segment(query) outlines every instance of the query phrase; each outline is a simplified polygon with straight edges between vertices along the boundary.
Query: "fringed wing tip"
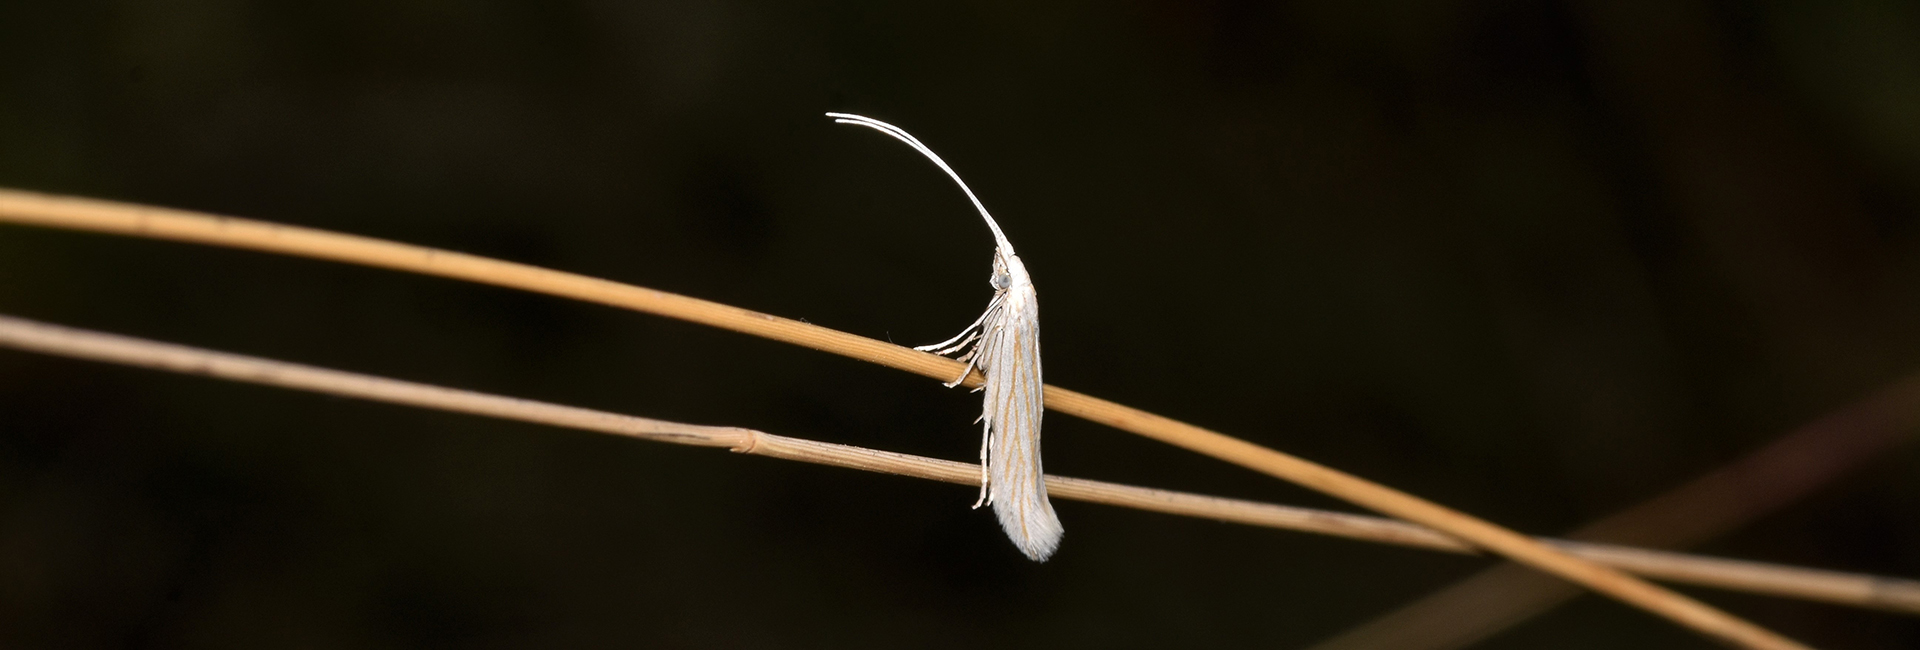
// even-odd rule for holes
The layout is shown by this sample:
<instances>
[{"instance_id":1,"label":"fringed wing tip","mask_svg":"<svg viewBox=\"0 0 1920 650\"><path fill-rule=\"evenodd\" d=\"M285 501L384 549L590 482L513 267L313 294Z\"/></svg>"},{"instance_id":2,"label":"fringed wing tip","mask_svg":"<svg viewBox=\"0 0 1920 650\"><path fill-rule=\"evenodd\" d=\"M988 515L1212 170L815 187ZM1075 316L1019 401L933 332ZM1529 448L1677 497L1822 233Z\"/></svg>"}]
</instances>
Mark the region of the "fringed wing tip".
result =
<instances>
[{"instance_id":1,"label":"fringed wing tip","mask_svg":"<svg viewBox=\"0 0 1920 650\"><path fill-rule=\"evenodd\" d=\"M1064 528L1050 506L1043 501L1023 519L1021 509L1009 506L996 501L993 507L1005 533L1028 558L1037 562L1045 562L1058 548L1064 535Z\"/></svg>"}]
</instances>

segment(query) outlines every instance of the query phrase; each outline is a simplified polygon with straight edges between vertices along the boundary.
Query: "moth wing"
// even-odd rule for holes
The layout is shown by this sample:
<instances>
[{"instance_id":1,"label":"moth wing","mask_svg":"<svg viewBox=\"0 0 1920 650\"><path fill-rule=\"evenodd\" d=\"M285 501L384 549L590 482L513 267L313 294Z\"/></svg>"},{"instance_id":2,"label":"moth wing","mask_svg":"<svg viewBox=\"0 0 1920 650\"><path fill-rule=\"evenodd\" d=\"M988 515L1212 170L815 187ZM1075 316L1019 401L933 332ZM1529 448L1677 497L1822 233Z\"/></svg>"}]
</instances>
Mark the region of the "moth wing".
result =
<instances>
[{"instance_id":1,"label":"moth wing","mask_svg":"<svg viewBox=\"0 0 1920 650\"><path fill-rule=\"evenodd\" d=\"M1058 546L1064 531L1047 497L1041 460L1040 437L1043 408L1043 386L1038 336L1037 298L1030 284L1011 287L1009 295L981 351L986 357L985 406L990 425L989 485L992 505L1005 532L1029 558L1044 561Z\"/></svg>"}]
</instances>

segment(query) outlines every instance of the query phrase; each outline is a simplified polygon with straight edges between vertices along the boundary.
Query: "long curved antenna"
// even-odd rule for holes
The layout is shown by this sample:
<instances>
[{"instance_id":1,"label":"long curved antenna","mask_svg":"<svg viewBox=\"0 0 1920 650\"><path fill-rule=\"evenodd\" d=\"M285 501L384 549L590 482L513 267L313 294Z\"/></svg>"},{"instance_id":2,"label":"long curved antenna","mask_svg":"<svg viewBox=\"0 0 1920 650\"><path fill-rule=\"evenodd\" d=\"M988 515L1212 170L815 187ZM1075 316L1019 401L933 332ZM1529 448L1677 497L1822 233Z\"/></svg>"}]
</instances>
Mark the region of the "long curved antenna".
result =
<instances>
[{"instance_id":1,"label":"long curved antenna","mask_svg":"<svg viewBox=\"0 0 1920 650\"><path fill-rule=\"evenodd\" d=\"M1014 252L1012 246L982 203L961 178L944 160L916 138L901 128L879 120L854 114L829 112L825 115L834 118L835 123L865 126L889 135L905 143L928 158L954 180L967 196L988 224L995 237L997 245L1010 255Z\"/></svg>"}]
</instances>

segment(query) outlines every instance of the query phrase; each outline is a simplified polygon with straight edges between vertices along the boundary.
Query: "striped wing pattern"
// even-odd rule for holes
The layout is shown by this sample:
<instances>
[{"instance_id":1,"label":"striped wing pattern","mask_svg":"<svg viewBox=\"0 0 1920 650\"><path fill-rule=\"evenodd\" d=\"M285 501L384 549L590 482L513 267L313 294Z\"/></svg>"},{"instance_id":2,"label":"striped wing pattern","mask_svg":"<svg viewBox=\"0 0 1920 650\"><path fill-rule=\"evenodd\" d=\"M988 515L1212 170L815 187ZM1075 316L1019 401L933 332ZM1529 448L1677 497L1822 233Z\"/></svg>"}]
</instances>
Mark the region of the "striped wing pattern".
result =
<instances>
[{"instance_id":1,"label":"striped wing pattern","mask_svg":"<svg viewBox=\"0 0 1920 650\"><path fill-rule=\"evenodd\" d=\"M1041 458L1040 435L1043 410L1043 387L1038 336L1037 296L1030 282L1020 281L1009 287L995 314L988 318L974 361L985 373L983 418L986 425L989 500L1005 532L1029 558L1042 562L1054 552L1065 532L1047 497ZM1006 256L1011 265L1021 264L1017 257ZM1024 268L1015 276L1025 280Z\"/></svg>"},{"instance_id":2,"label":"striped wing pattern","mask_svg":"<svg viewBox=\"0 0 1920 650\"><path fill-rule=\"evenodd\" d=\"M985 422L981 500L991 503L1005 532L1030 559L1043 562L1057 549L1064 531L1047 497L1040 455L1040 427L1044 401L1038 340L1037 295L1027 271L997 223L959 175L927 146L901 128L872 118L846 113L828 113L836 122L872 128L910 146L946 173L964 192L993 233L996 244L993 284L997 293L983 315L951 340L914 349L945 355L967 350L960 358L970 366L947 386L959 385L977 366L986 376L984 405L981 420Z\"/></svg>"}]
</instances>

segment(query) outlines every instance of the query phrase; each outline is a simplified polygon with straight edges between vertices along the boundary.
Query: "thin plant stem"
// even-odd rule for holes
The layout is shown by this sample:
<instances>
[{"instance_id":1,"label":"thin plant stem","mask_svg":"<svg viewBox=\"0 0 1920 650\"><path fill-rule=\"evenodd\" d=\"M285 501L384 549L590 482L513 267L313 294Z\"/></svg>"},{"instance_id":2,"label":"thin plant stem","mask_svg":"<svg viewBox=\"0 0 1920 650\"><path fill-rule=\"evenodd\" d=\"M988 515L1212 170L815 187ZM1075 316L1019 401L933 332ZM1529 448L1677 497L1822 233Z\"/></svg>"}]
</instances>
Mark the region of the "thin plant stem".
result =
<instances>
[{"instance_id":1,"label":"thin plant stem","mask_svg":"<svg viewBox=\"0 0 1920 650\"><path fill-rule=\"evenodd\" d=\"M723 304L566 272L342 233L158 207L0 189L0 221L223 246L372 266L530 291L676 318L839 354L945 381L966 368L957 361L848 333ZM1800 643L1681 594L1573 556L1521 534L1387 486L1263 446L1172 419L1050 385L1044 390L1047 409L1105 424L1258 471L1348 501L1359 506L1445 532L1464 541L1661 616L1726 644L1755 649L1805 648ZM964 384L975 387L982 380L976 372Z\"/></svg>"},{"instance_id":2,"label":"thin plant stem","mask_svg":"<svg viewBox=\"0 0 1920 650\"><path fill-rule=\"evenodd\" d=\"M727 448L740 453L974 486L980 480L978 465L777 435L744 428L684 424L412 382L83 330L0 315L0 347L423 408L533 423L683 445ZM1543 542L1597 563L1668 581L1920 615L1920 581L1647 550L1630 547L1540 538ZM1389 519L1050 475L1046 479L1051 496L1112 506L1463 554L1478 554L1474 548L1432 529Z\"/></svg>"},{"instance_id":3,"label":"thin plant stem","mask_svg":"<svg viewBox=\"0 0 1920 650\"><path fill-rule=\"evenodd\" d=\"M1654 548L1684 548L1701 543L1801 499L1818 488L1914 439L1915 426L1920 426L1920 375L1910 375L1814 420L1731 462L1647 501L1584 526L1567 535L1583 543L1604 542ZM1580 592L1565 583L1543 578L1537 573L1510 564L1493 567L1341 633L1315 646L1313 650L1341 650L1388 647L1410 650L1445 650L1468 647L1577 597Z\"/></svg>"}]
</instances>

